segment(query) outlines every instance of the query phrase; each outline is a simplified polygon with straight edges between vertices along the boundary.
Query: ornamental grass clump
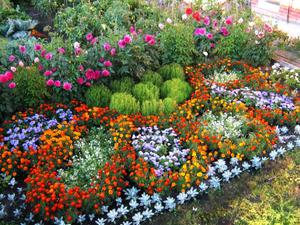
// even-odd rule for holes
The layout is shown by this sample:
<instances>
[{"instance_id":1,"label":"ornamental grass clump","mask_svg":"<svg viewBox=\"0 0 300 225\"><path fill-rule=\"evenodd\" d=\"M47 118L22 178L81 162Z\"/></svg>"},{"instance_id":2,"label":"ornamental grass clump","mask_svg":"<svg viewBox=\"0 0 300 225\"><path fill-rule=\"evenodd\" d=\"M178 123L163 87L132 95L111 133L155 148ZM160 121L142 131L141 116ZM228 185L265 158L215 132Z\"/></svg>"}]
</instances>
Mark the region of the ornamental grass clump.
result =
<instances>
[{"instance_id":1,"label":"ornamental grass clump","mask_svg":"<svg viewBox=\"0 0 300 225\"><path fill-rule=\"evenodd\" d=\"M164 105L162 100L150 99L152 100L147 100L142 103L141 108L142 115L146 116L151 115L157 115L163 112L164 112Z\"/></svg>"},{"instance_id":2,"label":"ornamental grass clump","mask_svg":"<svg viewBox=\"0 0 300 225\"><path fill-rule=\"evenodd\" d=\"M160 93L159 88L151 83L140 83L135 85L132 92L133 92L134 97L136 97L139 101L144 102L142 101L157 99L158 101Z\"/></svg>"},{"instance_id":3,"label":"ornamental grass clump","mask_svg":"<svg viewBox=\"0 0 300 225\"><path fill-rule=\"evenodd\" d=\"M120 113L125 114L130 114L138 112L140 109L140 105L136 98L131 95L132 94L125 93L121 93L117 92L119 93L114 93L111 98L110 107L112 109L114 109Z\"/></svg>"},{"instance_id":4,"label":"ornamental grass clump","mask_svg":"<svg viewBox=\"0 0 300 225\"><path fill-rule=\"evenodd\" d=\"M175 100L171 98L167 97L169 98L165 98L163 101L163 110L166 115L167 115L173 112L174 111L175 111L177 105Z\"/></svg>"},{"instance_id":5,"label":"ornamental grass clump","mask_svg":"<svg viewBox=\"0 0 300 225\"><path fill-rule=\"evenodd\" d=\"M149 83L149 82L159 87L161 86L163 82L163 78L162 77L159 73L151 71L148 71L142 76L141 81L141 82L145 83Z\"/></svg>"},{"instance_id":6,"label":"ornamental grass clump","mask_svg":"<svg viewBox=\"0 0 300 225\"><path fill-rule=\"evenodd\" d=\"M186 82L179 79L173 79L171 80L165 81L161 89L161 93L162 97L166 98L168 97L173 99L177 102L175 103L181 103L189 97L192 91L192 89L190 85Z\"/></svg>"},{"instance_id":7,"label":"ornamental grass clump","mask_svg":"<svg viewBox=\"0 0 300 225\"><path fill-rule=\"evenodd\" d=\"M97 106L100 107L105 107L109 105L112 93L111 92L109 89L109 88L102 84L94 86L93 86L89 88L85 95L87 105L91 107Z\"/></svg>"},{"instance_id":8,"label":"ornamental grass clump","mask_svg":"<svg viewBox=\"0 0 300 225\"><path fill-rule=\"evenodd\" d=\"M169 64L164 66L159 69L158 73L162 76L164 80L168 80L176 78L183 80L185 80L185 76L183 68L178 64L174 63L173 64Z\"/></svg>"},{"instance_id":9,"label":"ornamental grass clump","mask_svg":"<svg viewBox=\"0 0 300 225\"><path fill-rule=\"evenodd\" d=\"M110 87L113 93L120 92L125 93L125 92L130 94L132 93L132 89L134 85L134 80L132 78L128 77L124 77L119 80L114 80L111 82Z\"/></svg>"}]
</instances>

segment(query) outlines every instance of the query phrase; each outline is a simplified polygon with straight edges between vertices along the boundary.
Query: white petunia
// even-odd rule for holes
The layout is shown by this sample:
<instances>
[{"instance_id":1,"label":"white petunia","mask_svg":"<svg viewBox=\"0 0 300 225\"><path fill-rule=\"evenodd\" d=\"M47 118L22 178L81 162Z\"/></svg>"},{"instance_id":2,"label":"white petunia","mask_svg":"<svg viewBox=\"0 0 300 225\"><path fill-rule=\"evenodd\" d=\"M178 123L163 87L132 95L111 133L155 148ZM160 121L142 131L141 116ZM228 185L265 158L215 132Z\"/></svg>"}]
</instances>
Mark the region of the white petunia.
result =
<instances>
[{"instance_id":1,"label":"white petunia","mask_svg":"<svg viewBox=\"0 0 300 225\"><path fill-rule=\"evenodd\" d=\"M166 209L169 209L170 211L176 207L175 199L171 197L168 197L164 202L166 206Z\"/></svg>"},{"instance_id":2,"label":"white petunia","mask_svg":"<svg viewBox=\"0 0 300 225\"><path fill-rule=\"evenodd\" d=\"M136 225L139 225L143 220L143 214L139 212L135 214L132 218L132 219Z\"/></svg>"},{"instance_id":3,"label":"white petunia","mask_svg":"<svg viewBox=\"0 0 300 225\"><path fill-rule=\"evenodd\" d=\"M151 197L151 198L154 203L159 202L161 202L161 198L159 194L158 193L154 193Z\"/></svg>"},{"instance_id":4,"label":"white petunia","mask_svg":"<svg viewBox=\"0 0 300 225\"><path fill-rule=\"evenodd\" d=\"M121 206L118 210L119 213L124 216L125 215L129 212L128 208L126 206L122 205Z\"/></svg>"},{"instance_id":5,"label":"white petunia","mask_svg":"<svg viewBox=\"0 0 300 225\"><path fill-rule=\"evenodd\" d=\"M232 173L228 170L224 172L223 172L222 176L225 181L228 182L230 179L232 175Z\"/></svg>"},{"instance_id":6,"label":"white petunia","mask_svg":"<svg viewBox=\"0 0 300 225\"><path fill-rule=\"evenodd\" d=\"M211 177L211 179L209 181L211 187L216 189L219 188L220 188L220 179L219 178L214 176L215 177Z\"/></svg>"},{"instance_id":7,"label":"white petunia","mask_svg":"<svg viewBox=\"0 0 300 225\"><path fill-rule=\"evenodd\" d=\"M179 203L179 204L183 204L187 199L188 195L186 193L182 192L179 194L178 193L177 199Z\"/></svg>"},{"instance_id":8,"label":"white petunia","mask_svg":"<svg viewBox=\"0 0 300 225\"><path fill-rule=\"evenodd\" d=\"M164 208L162 204L160 203L162 202L157 202L154 207L154 208L157 212L161 212Z\"/></svg>"},{"instance_id":9,"label":"white petunia","mask_svg":"<svg viewBox=\"0 0 300 225\"><path fill-rule=\"evenodd\" d=\"M102 219L99 218L95 221L97 225L105 225L106 219L100 218Z\"/></svg>"},{"instance_id":10,"label":"white petunia","mask_svg":"<svg viewBox=\"0 0 300 225\"><path fill-rule=\"evenodd\" d=\"M137 199L133 199L129 202L129 206L133 209L137 208L139 205L139 203L135 200Z\"/></svg>"},{"instance_id":11,"label":"white petunia","mask_svg":"<svg viewBox=\"0 0 300 225\"><path fill-rule=\"evenodd\" d=\"M127 189L125 191L126 199L129 200L130 200L137 197L137 195L139 191L136 187L131 187L133 188Z\"/></svg>"},{"instance_id":12,"label":"white petunia","mask_svg":"<svg viewBox=\"0 0 300 225\"><path fill-rule=\"evenodd\" d=\"M143 216L144 215L146 219L150 219L154 214L152 210L148 208L143 212Z\"/></svg>"},{"instance_id":13,"label":"white petunia","mask_svg":"<svg viewBox=\"0 0 300 225\"><path fill-rule=\"evenodd\" d=\"M118 216L118 211L114 209L110 210L107 214L108 219L109 217L109 221L114 223Z\"/></svg>"},{"instance_id":14,"label":"white petunia","mask_svg":"<svg viewBox=\"0 0 300 225\"><path fill-rule=\"evenodd\" d=\"M141 197L139 199L141 203L141 205L145 206L146 207L150 205L151 203L151 198L148 194L144 193L143 193Z\"/></svg>"}]
</instances>

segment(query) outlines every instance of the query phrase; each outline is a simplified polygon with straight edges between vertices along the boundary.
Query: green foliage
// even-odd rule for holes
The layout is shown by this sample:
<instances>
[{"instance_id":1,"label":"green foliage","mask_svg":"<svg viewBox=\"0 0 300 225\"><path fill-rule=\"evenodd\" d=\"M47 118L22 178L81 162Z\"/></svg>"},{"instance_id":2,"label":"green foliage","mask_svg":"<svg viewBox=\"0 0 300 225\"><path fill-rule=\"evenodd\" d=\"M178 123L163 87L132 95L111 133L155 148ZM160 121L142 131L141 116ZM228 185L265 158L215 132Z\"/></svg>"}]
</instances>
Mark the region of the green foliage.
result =
<instances>
[{"instance_id":1,"label":"green foliage","mask_svg":"<svg viewBox=\"0 0 300 225\"><path fill-rule=\"evenodd\" d=\"M173 99L178 103L181 103L188 98L189 98L192 91L192 89L190 85L186 82L179 79L174 79L166 81L165 81L161 89L161 94L163 98L169 97Z\"/></svg>"},{"instance_id":2,"label":"green foliage","mask_svg":"<svg viewBox=\"0 0 300 225\"><path fill-rule=\"evenodd\" d=\"M87 105L91 107L93 106L104 107L108 106L110 102L111 96L112 94L108 87L104 86L106 85L99 84L101 85L95 85L89 88L85 95Z\"/></svg>"},{"instance_id":3,"label":"green foliage","mask_svg":"<svg viewBox=\"0 0 300 225\"><path fill-rule=\"evenodd\" d=\"M11 4L9 0L0 0L0 8L3 9L10 9L11 8Z\"/></svg>"},{"instance_id":4,"label":"green foliage","mask_svg":"<svg viewBox=\"0 0 300 225\"><path fill-rule=\"evenodd\" d=\"M174 111L175 111L177 105L175 100L171 98L167 97L169 98L165 98L163 101L163 110L166 115L167 115L173 112Z\"/></svg>"},{"instance_id":5,"label":"green foliage","mask_svg":"<svg viewBox=\"0 0 300 225\"><path fill-rule=\"evenodd\" d=\"M141 107L141 111L142 115L146 116L151 115L157 115L163 112L164 112L164 105L162 101L163 100L152 99L151 100L147 100L142 103Z\"/></svg>"},{"instance_id":6,"label":"green foliage","mask_svg":"<svg viewBox=\"0 0 300 225\"><path fill-rule=\"evenodd\" d=\"M191 25L179 23L175 25L167 25L162 31L160 35L161 46L163 54L163 64L168 64L174 62L183 65L188 65L193 63L193 57L197 52L194 44L194 40L193 33L194 29Z\"/></svg>"},{"instance_id":7,"label":"green foliage","mask_svg":"<svg viewBox=\"0 0 300 225\"><path fill-rule=\"evenodd\" d=\"M160 68L158 72L163 78L165 80L169 80L175 78L182 79L180 80L185 80L185 76L183 68L178 64L174 63L171 64L167 65L166 65Z\"/></svg>"},{"instance_id":8,"label":"green foliage","mask_svg":"<svg viewBox=\"0 0 300 225\"><path fill-rule=\"evenodd\" d=\"M140 105L138 101L130 94L126 93L114 93L112 96L110 104L110 108L113 109L114 109L120 113L125 114L130 114L138 112L140 109Z\"/></svg>"},{"instance_id":9,"label":"green foliage","mask_svg":"<svg viewBox=\"0 0 300 225\"><path fill-rule=\"evenodd\" d=\"M21 108L25 107L27 107L25 108L38 106L41 103L49 96L49 94L46 87L46 82L45 77L41 75L36 67L31 67L27 68L19 68L17 72L16 71L14 80L16 84L16 88L14 89L16 105L20 107Z\"/></svg>"},{"instance_id":10,"label":"green foliage","mask_svg":"<svg viewBox=\"0 0 300 225\"><path fill-rule=\"evenodd\" d=\"M146 71L146 73L142 75L141 81L145 83L149 83L149 82L159 87L162 85L163 81L163 80L160 74L156 72L150 71Z\"/></svg>"},{"instance_id":11,"label":"green foliage","mask_svg":"<svg viewBox=\"0 0 300 225\"><path fill-rule=\"evenodd\" d=\"M0 7L0 25L4 25L8 20L9 19L19 19L26 20L31 18L25 13L17 9L8 8L2 7Z\"/></svg>"},{"instance_id":12,"label":"green foliage","mask_svg":"<svg viewBox=\"0 0 300 225\"><path fill-rule=\"evenodd\" d=\"M138 100L142 102L146 100L159 99L159 88L151 83L138 83L140 84L136 84L133 89L133 94Z\"/></svg>"},{"instance_id":13,"label":"green foliage","mask_svg":"<svg viewBox=\"0 0 300 225\"><path fill-rule=\"evenodd\" d=\"M132 93L132 89L134 85L134 80L132 78L128 77L122 77L122 78L118 80L114 80L110 82L110 86L113 93L117 92L121 92Z\"/></svg>"}]
</instances>

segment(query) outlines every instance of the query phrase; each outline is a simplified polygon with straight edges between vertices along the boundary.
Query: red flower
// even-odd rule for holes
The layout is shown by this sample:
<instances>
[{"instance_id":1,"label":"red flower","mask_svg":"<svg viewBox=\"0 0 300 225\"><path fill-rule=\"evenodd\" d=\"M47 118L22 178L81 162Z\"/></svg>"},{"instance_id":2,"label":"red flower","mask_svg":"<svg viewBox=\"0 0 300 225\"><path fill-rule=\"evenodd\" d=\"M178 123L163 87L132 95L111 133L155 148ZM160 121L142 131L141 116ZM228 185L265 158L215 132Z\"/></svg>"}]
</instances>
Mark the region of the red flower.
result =
<instances>
[{"instance_id":1,"label":"red flower","mask_svg":"<svg viewBox=\"0 0 300 225\"><path fill-rule=\"evenodd\" d=\"M201 20L201 16L199 12L195 12L194 14L193 12L193 17L196 21L200 22Z\"/></svg>"},{"instance_id":2,"label":"red flower","mask_svg":"<svg viewBox=\"0 0 300 225\"><path fill-rule=\"evenodd\" d=\"M185 12L187 15L191 15L193 12L192 8L187 8Z\"/></svg>"}]
</instances>

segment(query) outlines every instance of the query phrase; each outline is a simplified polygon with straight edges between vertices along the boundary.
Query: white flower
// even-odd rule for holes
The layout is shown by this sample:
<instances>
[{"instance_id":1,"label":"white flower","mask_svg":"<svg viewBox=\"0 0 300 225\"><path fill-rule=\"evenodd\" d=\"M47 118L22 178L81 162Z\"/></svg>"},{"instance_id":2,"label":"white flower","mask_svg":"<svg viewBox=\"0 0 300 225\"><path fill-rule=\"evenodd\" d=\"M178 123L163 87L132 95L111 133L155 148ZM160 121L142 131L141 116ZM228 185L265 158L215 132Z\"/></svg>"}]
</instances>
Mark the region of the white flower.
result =
<instances>
[{"instance_id":1,"label":"white flower","mask_svg":"<svg viewBox=\"0 0 300 225\"><path fill-rule=\"evenodd\" d=\"M0 200L2 200L6 197L5 196L4 194L0 194Z\"/></svg>"},{"instance_id":2,"label":"white flower","mask_svg":"<svg viewBox=\"0 0 300 225\"><path fill-rule=\"evenodd\" d=\"M195 198L199 193L196 189L192 187L188 192L187 190L187 196L188 194L191 198Z\"/></svg>"},{"instance_id":3,"label":"white flower","mask_svg":"<svg viewBox=\"0 0 300 225\"><path fill-rule=\"evenodd\" d=\"M121 224L123 225L131 225L132 223L128 221L126 221Z\"/></svg>"},{"instance_id":4,"label":"white flower","mask_svg":"<svg viewBox=\"0 0 300 225\"><path fill-rule=\"evenodd\" d=\"M280 155L283 155L286 151L287 150L283 147L281 147L277 150Z\"/></svg>"},{"instance_id":5,"label":"white flower","mask_svg":"<svg viewBox=\"0 0 300 225\"><path fill-rule=\"evenodd\" d=\"M217 171L221 173L224 172L228 168L224 159L219 159L219 160L215 162L215 167L219 170Z\"/></svg>"},{"instance_id":6,"label":"white flower","mask_svg":"<svg viewBox=\"0 0 300 225\"><path fill-rule=\"evenodd\" d=\"M125 215L129 212L128 208L126 206L122 205L121 206L118 210L119 213L124 216Z\"/></svg>"},{"instance_id":7,"label":"white flower","mask_svg":"<svg viewBox=\"0 0 300 225\"><path fill-rule=\"evenodd\" d=\"M175 199L171 197L168 197L164 202L166 205L166 209L172 210L173 209L176 207Z\"/></svg>"},{"instance_id":8,"label":"white flower","mask_svg":"<svg viewBox=\"0 0 300 225\"><path fill-rule=\"evenodd\" d=\"M7 214L5 211L5 207L3 205L0 210L0 219L5 217Z\"/></svg>"},{"instance_id":9,"label":"white flower","mask_svg":"<svg viewBox=\"0 0 300 225\"><path fill-rule=\"evenodd\" d=\"M121 199L120 197L116 199L116 201L117 205L121 205L122 203L122 197Z\"/></svg>"},{"instance_id":10,"label":"white flower","mask_svg":"<svg viewBox=\"0 0 300 225\"><path fill-rule=\"evenodd\" d=\"M10 69L14 74L17 70L16 67L10 67Z\"/></svg>"},{"instance_id":11,"label":"white flower","mask_svg":"<svg viewBox=\"0 0 300 225\"><path fill-rule=\"evenodd\" d=\"M295 142L296 146L300 147L300 139L299 137L296 141L295 139Z\"/></svg>"},{"instance_id":12,"label":"white flower","mask_svg":"<svg viewBox=\"0 0 300 225\"><path fill-rule=\"evenodd\" d=\"M186 20L188 18L187 14L183 14L182 16L182 20Z\"/></svg>"},{"instance_id":13,"label":"white flower","mask_svg":"<svg viewBox=\"0 0 300 225\"><path fill-rule=\"evenodd\" d=\"M145 193L143 193L141 197L139 199L141 203L141 205L146 206L146 207L150 205L151 203L151 199L149 195Z\"/></svg>"},{"instance_id":14,"label":"white flower","mask_svg":"<svg viewBox=\"0 0 300 225\"><path fill-rule=\"evenodd\" d=\"M59 219L55 217L54 220L54 224L57 225L65 225L65 223L62 217Z\"/></svg>"},{"instance_id":15,"label":"white flower","mask_svg":"<svg viewBox=\"0 0 300 225\"><path fill-rule=\"evenodd\" d=\"M241 17L238 21L239 24L243 23L244 21L243 17L242 19Z\"/></svg>"},{"instance_id":16,"label":"white flower","mask_svg":"<svg viewBox=\"0 0 300 225\"><path fill-rule=\"evenodd\" d=\"M194 207L193 206L192 211L193 211L195 212L199 209Z\"/></svg>"},{"instance_id":17,"label":"white flower","mask_svg":"<svg viewBox=\"0 0 300 225\"><path fill-rule=\"evenodd\" d=\"M249 26L252 27L256 24L252 21L250 23L249 21Z\"/></svg>"},{"instance_id":18,"label":"white flower","mask_svg":"<svg viewBox=\"0 0 300 225\"><path fill-rule=\"evenodd\" d=\"M108 208L110 207L106 206L103 205L101 208L104 213L108 212Z\"/></svg>"},{"instance_id":19,"label":"white flower","mask_svg":"<svg viewBox=\"0 0 300 225\"><path fill-rule=\"evenodd\" d=\"M295 134L296 134L300 135L300 125L296 125L295 128L295 132L294 130Z\"/></svg>"},{"instance_id":20,"label":"white flower","mask_svg":"<svg viewBox=\"0 0 300 225\"><path fill-rule=\"evenodd\" d=\"M236 166L237 167L234 167L231 171L233 175L233 176L237 176L242 172L241 169Z\"/></svg>"},{"instance_id":21,"label":"white flower","mask_svg":"<svg viewBox=\"0 0 300 225\"><path fill-rule=\"evenodd\" d=\"M25 218L25 221L29 222L33 222L34 215L32 214L34 213L30 213L28 216L28 217ZM57 219L57 218L56 217L56 219Z\"/></svg>"},{"instance_id":22,"label":"white flower","mask_svg":"<svg viewBox=\"0 0 300 225\"><path fill-rule=\"evenodd\" d=\"M204 182L200 184L199 187L202 192L208 189L208 187Z\"/></svg>"},{"instance_id":23,"label":"white flower","mask_svg":"<svg viewBox=\"0 0 300 225\"><path fill-rule=\"evenodd\" d=\"M257 169L261 168L262 164L261 159L260 158L255 156L256 157L253 157L252 161L251 159L252 165L255 169Z\"/></svg>"},{"instance_id":24,"label":"white flower","mask_svg":"<svg viewBox=\"0 0 300 225\"><path fill-rule=\"evenodd\" d=\"M136 225L140 224L143 220L143 214L139 212L135 214L132 218L132 219L135 223Z\"/></svg>"},{"instance_id":25,"label":"white flower","mask_svg":"<svg viewBox=\"0 0 300 225\"><path fill-rule=\"evenodd\" d=\"M94 217L95 219L95 214L89 214L89 217L90 221L93 221Z\"/></svg>"},{"instance_id":26,"label":"white flower","mask_svg":"<svg viewBox=\"0 0 300 225\"><path fill-rule=\"evenodd\" d=\"M285 134L289 131L287 127L285 126L281 128L282 133Z\"/></svg>"},{"instance_id":27,"label":"white flower","mask_svg":"<svg viewBox=\"0 0 300 225\"><path fill-rule=\"evenodd\" d=\"M79 42L75 42L73 46L74 46L75 50L76 49L80 48L80 43Z\"/></svg>"},{"instance_id":28,"label":"white flower","mask_svg":"<svg viewBox=\"0 0 300 225\"><path fill-rule=\"evenodd\" d=\"M235 157L234 157L230 159L230 164L233 165L233 166L238 164L239 160Z\"/></svg>"},{"instance_id":29,"label":"white flower","mask_svg":"<svg viewBox=\"0 0 300 225\"><path fill-rule=\"evenodd\" d=\"M14 217L15 217L19 218L22 213L20 209L16 209L13 211Z\"/></svg>"},{"instance_id":30,"label":"white flower","mask_svg":"<svg viewBox=\"0 0 300 225\"><path fill-rule=\"evenodd\" d=\"M230 179L232 175L232 173L228 170L226 171L222 174L222 176L227 183Z\"/></svg>"},{"instance_id":31,"label":"white flower","mask_svg":"<svg viewBox=\"0 0 300 225\"><path fill-rule=\"evenodd\" d=\"M143 213L144 216L148 219L150 219L154 214L152 210L147 208Z\"/></svg>"},{"instance_id":32,"label":"white flower","mask_svg":"<svg viewBox=\"0 0 300 225\"><path fill-rule=\"evenodd\" d=\"M162 202L157 202L159 203L156 203L154 207L157 212L161 212L164 208L162 204L160 203Z\"/></svg>"},{"instance_id":33,"label":"white flower","mask_svg":"<svg viewBox=\"0 0 300 225\"><path fill-rule=\"evenodd\" d=\"M18 64L20 67L24 67L24 63L21 61L20 60Z\"/></svg>"},{"instance_id":34,"label":"white flower","mask_svg":"<svg viewBox=\"0 0 300 225\"><path fill-rule=\"evenodd\" d=\"M209 177L215 175L215 168L210 165L208 167L207 177L208 175Z\"/></svg>"},{"instance_id":35,"label":"white flower","mask_svg":"<svg viewBox=\"0 0 300 225\"><path fill-rule=\"evenodd\" d=\"M158 25L161 30L164 29L165 25L161 23L158 24L160 25Z\"/></svg>"},{"instance_id":36,"label":"white flower","mask_svg":"<svg viewBox=\"0 0 300 225\"><path fill-rule=\"evenodd\" d=\"M275 160L275 159L278 155L277 151L276 150L272 150L274 151L271 151L269 155L271 160Z\"/></svg>"},{"instance_id":37,"label":"white flower","mask_svg":"<svg viewBox=\"0 0 300 225\"><path fill-rule=\"evenodd\" d=\"M177 196L177 199L179 203L179 204L183 204L187 199L188 195L186 193L182 192Z\"/></svg>"},{"instance_id":38,"label":"white flower","mask_svg":"<svg viewBox=\"0 0 300 225\"><path fill-rule=\"evenodd\" d=\"M294 148L294 144L291 142L290 141L287 145L287 148L290 150Z\"/></svg>"},{"instance_id":39,"label":"white flower","mask_svg":"<svg viewBox=\"0 0 300 225\"><path fill-rule=\"evenodd\" d=\"M34 62L35 63L39 63L40 61L38 57L35 57Z\"/></svg>"},{"instance_id":40,"label":"white flower","mask_svg":"<svg viewBox=\"0 0 300 225\"><path fill-rule=\"evenodd\" d=\"M139 205L137 201L135 200L137 199L132 199L129 203L130 207L133 209L137 208Z\"/></svg>"},{"instance_id":41,"label":"white flower","mask_svg":"<svg viewBox=\"0 0 300 225\"><path fill-rule=\"evenodd\" d=\"M102 218L101 219L99 218L95 221L97 225L105 225L106 220Z\"/></svg>"},{"instance_id":42,"label":"white flower","mask_svg":"<svg viewBox=\"0 0 300 225\"><path fill-rule=\"evenodd\" d=\"M113 222L114 223L116 218L118 217L118 211L114 209L110 210L107 214L107 215L109 219L109 221Z\"/></svg>"},{"instance_id":43,"label":"white flower","mask_svg":"<svg viewBox=\"0 0 300 225\"><path fill-rule=\"evenodd\" d=\"M206 58L208 56L208 52L204 51L203 54Z\"/></svg>"},{"instance_id":44,"label":"white flower","mask_svg":"<svg viewBox=\"0 0 300 225\"><path fill-rule=\"evenodd\" d=\"M139 191L136 187L131 187L133 188L128 189L125 191L126 199L128 200L136 198Z\"/></svg>"},{"instance_id":45,"label":"white flower","mask_svg":"<svg viewBox=\"0 0 300 225\"><path fill-rule=\"evenodd\" d=\"M15 199L15 193L11 194L8 194L7 197L8 201L14 201Z\"/></svg>"},{"instance_id":46,"label":"white flower","mask_svg":"<svg viewBox=\"0 0 300 225\"><path fill-rule=\"evenodd\" d=\"M151 198L154 203L159 202L161 202L161 198L159 194L158 193L154 193L151 197Z\"/></svg>"},{"instance_id":47,"label":"white flower","mask_svg":"<svg viewBox=\"0 0 300 225\"><path fill-rule=\"evenodd\" d=\"M17 184L16 180L14 179L16 178L12 178L9 183L9 185L13 187L16 183Z\"/></svg>"},{"instance_id":48,"label":"white flower","mask_svg":"<svg viewBox=\"0 0 300 225\"><path fill-rule=\"evenodd\" d=\"M219 188L220 188L220 179L219 178L214 176L215 177L212 177L209 181L211 187L216 189Z\"/></svg>"},{"instance_id":49,"label":"white flower","mask_svg":"<svg viewBox=\"0 0 300 225\"><path fill-rule=\"evenodd\" d=\"M171 18L167 18L166 22L170 24L173 22Z\"/></svg>"},{"instance_id":50,"label":"white flower","mask_svg":"<svg viewBox=\"0 0 300 225\"><path fill-rule=\"evenodd\" d=\"M86 218L86 215L79 215L77 219L80 224L84 222L85 222Z\"/></svg>"}]
</instances>

